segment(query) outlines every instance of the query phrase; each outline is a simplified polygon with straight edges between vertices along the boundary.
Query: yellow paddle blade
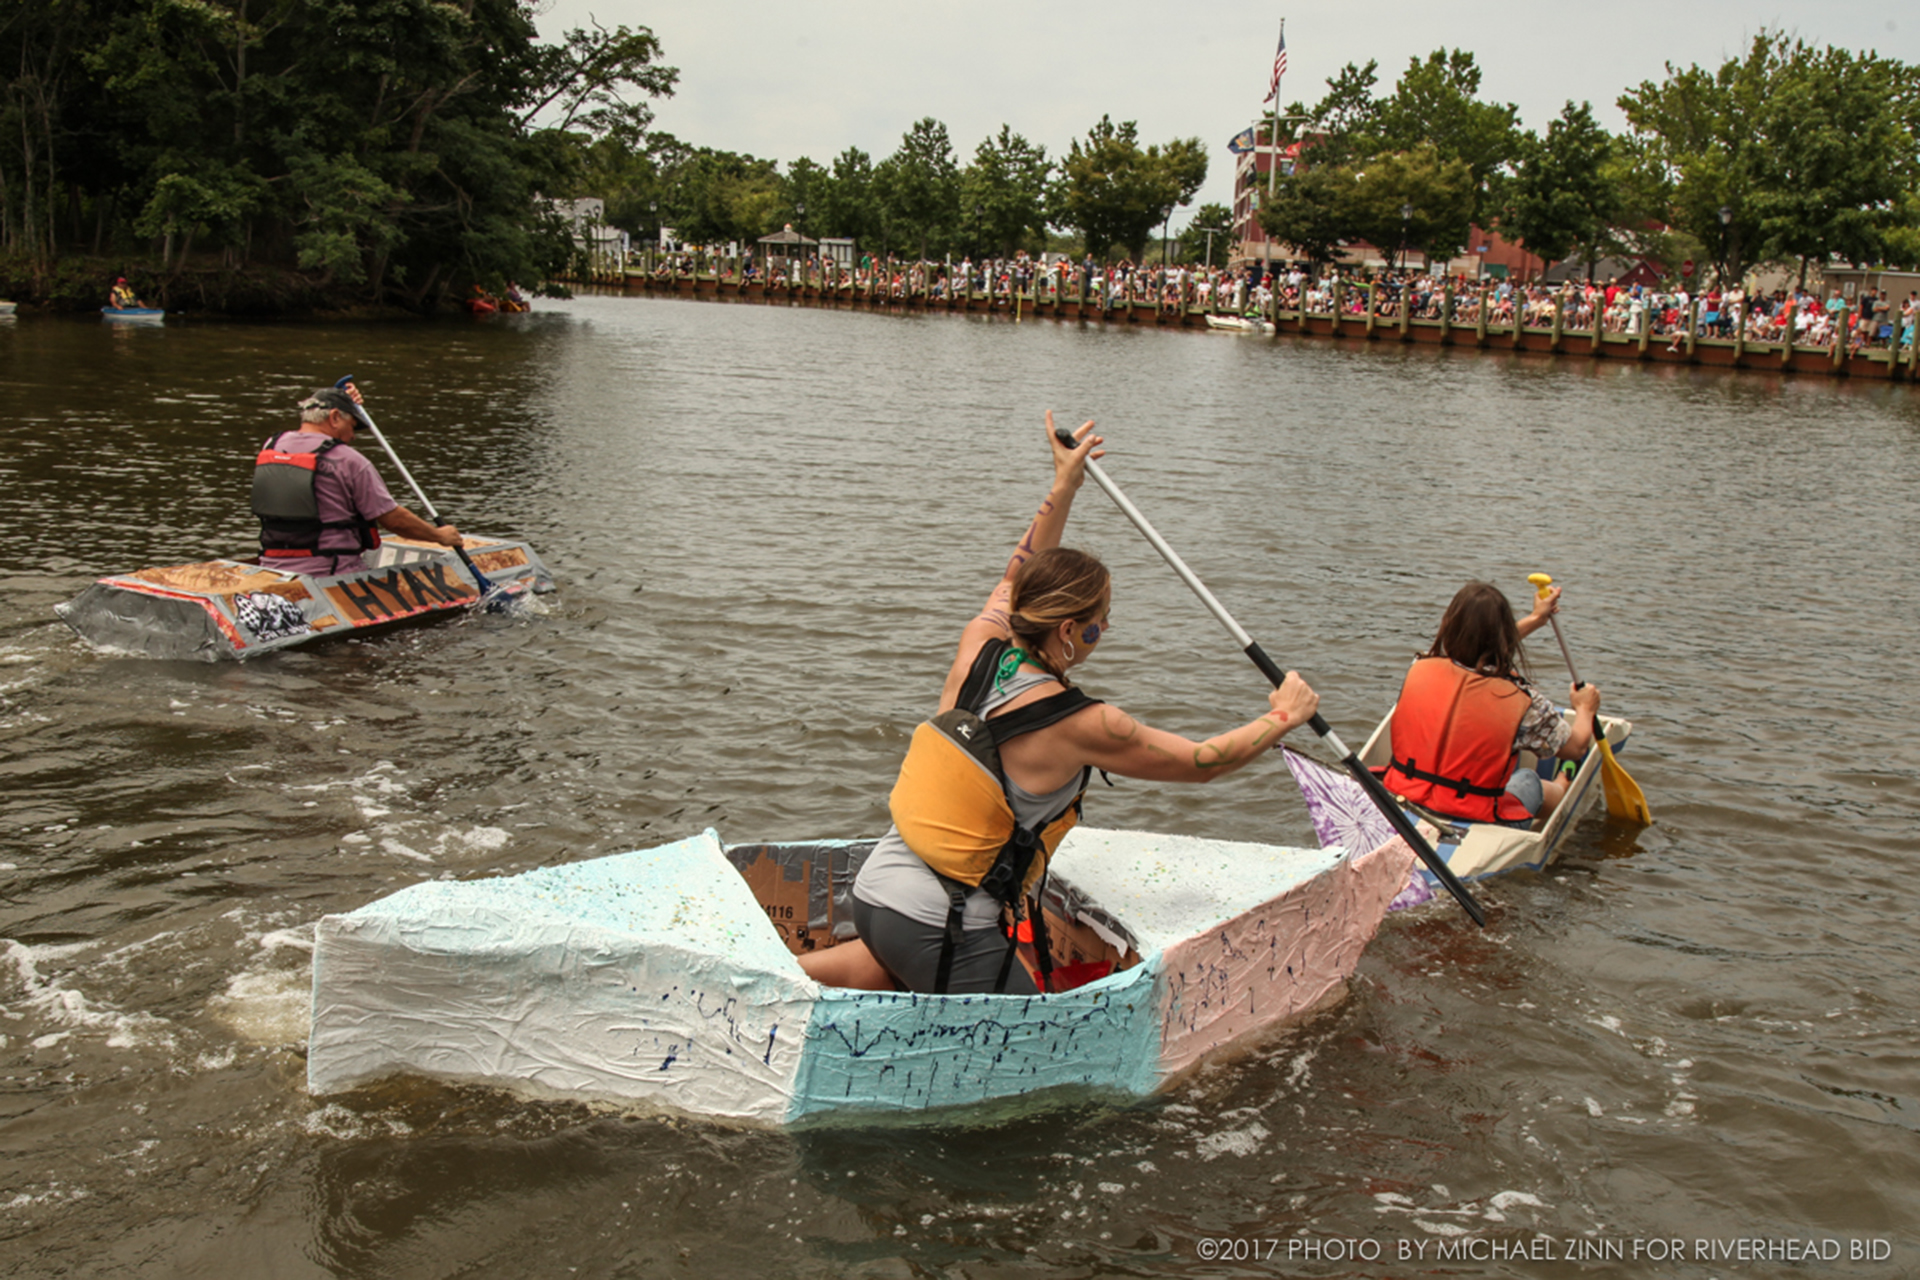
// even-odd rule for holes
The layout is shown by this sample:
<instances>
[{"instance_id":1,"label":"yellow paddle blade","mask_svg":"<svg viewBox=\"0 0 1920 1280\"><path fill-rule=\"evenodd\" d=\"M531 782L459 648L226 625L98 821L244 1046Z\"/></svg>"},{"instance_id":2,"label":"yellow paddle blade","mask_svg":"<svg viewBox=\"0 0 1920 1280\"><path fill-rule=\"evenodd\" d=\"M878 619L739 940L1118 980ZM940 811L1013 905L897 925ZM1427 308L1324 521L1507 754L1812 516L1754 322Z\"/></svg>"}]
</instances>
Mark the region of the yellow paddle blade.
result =
<instances>
[{"instance_id":1,"label":"yellow paddle blade","mask_svg":"<svg viewBox=\"0 0 1920 1280\"><path fill-rule=\"evenodd\" d=\"M1602 737L1598 742L1601 754L1603 794L1609 815L1649 825L1653 822L1643 791L1618 762L1609 743Z\"/></svg>"}]
</instances>

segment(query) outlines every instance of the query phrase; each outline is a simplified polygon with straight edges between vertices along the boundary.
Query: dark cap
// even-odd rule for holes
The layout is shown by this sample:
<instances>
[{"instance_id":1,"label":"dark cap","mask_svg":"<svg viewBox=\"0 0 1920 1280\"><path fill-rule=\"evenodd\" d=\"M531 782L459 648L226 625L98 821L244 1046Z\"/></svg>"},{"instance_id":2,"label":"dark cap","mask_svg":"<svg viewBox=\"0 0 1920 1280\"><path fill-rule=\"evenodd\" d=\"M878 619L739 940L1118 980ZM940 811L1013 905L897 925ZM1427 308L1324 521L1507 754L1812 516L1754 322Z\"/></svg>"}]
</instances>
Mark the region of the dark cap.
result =
<instances>
[{"instance_id":1,"label":"dark cap","mask_svg":"<svg viewBox=\"0 0 1920 1280\"><path fill-rule=\"evenodd\" d=\"M345 391L335 387L324 387L315 390L298 404L298 408L303 412L312 409L321 408L340 411L357 420L358 416L356 404Z\"/></svg>"}]
</instances>

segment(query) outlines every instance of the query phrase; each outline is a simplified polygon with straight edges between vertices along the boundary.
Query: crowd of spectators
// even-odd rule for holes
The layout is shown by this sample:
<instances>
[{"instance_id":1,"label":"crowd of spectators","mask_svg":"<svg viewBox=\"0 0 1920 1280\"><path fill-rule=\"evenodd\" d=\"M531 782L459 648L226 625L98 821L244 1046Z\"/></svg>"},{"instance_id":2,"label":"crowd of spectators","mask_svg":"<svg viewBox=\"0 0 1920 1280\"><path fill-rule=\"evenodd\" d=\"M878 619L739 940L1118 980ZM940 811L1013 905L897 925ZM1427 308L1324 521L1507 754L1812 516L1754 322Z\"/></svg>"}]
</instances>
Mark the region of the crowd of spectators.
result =
<instances>
[{"instance_id":1,"label":"crowd of spectators","mask_svg":"<svg viewBox=\"0 0 1920 1280\"><path fill-rule=\"evenodd\" d=\"M725 258L710 251L692 249L658 256L650 269L655 277L715 273L778 287L794 285L902 300L990 299L1014 305L1082 300L1102 308L1141 306L1270 319L1277 314L1332 314L1363 319L1370 306L1377 318L1396 323L1404 306L1410 318L1476 327L1484 305L1489 328L1552 327L1557 309L1563 332L1593 332L1662 339L1678 350L1691 329L1698 337L1743 337L1749 345L1793 343L1795 347L1830 348L1838 333L1852 351L1914 344L1920 297L1911 291L1903 302L1877 290L1849 300L1835 287L1824 297L1803 288L1764 291L1743 286L1657 287L1614 280L1552 284L1450 277L1433 272L1312 270L1301 264L1253 264L1239 269L1181 264L1098 263L1055 256L1043 261L1026 255L930 262L863 256L851 264L827 258Z\"/></svg>"}]
</instances>

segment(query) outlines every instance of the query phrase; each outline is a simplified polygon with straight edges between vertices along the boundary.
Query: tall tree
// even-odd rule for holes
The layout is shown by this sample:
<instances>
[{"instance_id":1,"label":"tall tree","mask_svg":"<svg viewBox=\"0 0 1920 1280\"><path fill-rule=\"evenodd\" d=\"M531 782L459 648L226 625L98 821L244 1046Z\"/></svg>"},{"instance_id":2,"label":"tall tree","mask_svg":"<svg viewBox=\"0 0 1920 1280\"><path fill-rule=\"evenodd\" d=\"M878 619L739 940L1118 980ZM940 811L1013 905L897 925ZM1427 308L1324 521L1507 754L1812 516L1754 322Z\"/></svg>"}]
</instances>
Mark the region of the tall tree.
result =
<instances>
[{"instance_id":1,"label":"tall tree","mask_svg":"<svg viewBox=\"0 0 1920 1280\"><path fill-rule=\"evenodd\" d=\"M899 148L881 164L875 178L881 188L892 242L887 247L915 247L920 258L926 259L930 250L943 250L954 231L959 209L959 170L945 125L930 117L916 122L903 136Z\"/></svg>"},{"instance_id":2,"label":"tall tree","mask_svg":"<svg viewBox=\"0 0 1920 1280\"><path fill-rule=\"evenodd\" d=\"M1401 249L1419 249L1431 260L1449 258L1466 244L1477 189L1469 166L1458 158L1443 158L1432 144L1422 144L1407 151L1384 153L1369 161L1364 171L1355 171L1347 203L1349 226L1357 236L1398 256Z\"/></svg>"},{"instance_id":3,"label":"tall tree","mask_svg":"<svg viewBox=\"0 0 1920 1280\"><path fill-rule=\"evenodd\" d=\"M1741 58L1727 60L1717 69L1667 67L1665 80L1645 82L1621 96L1620 107L1673 187L1669 220L1708 247L1723 278L1738 278L1752 261L1773 257L1873 259L1899 238L1906 193L1915 186L1920 112L1915 111L1915 69L1890 60L1830 48L1818 50L1777 31L1761 31Z\"/></svg>"},{"instance_id":4,"label":"tall tree","mask_svg":"<svg viewBox=\"0 0 1920 1280\"><path fill-rule=\"evenodd\" d=\"M1392 95L1379 104L1378 123L1382 150L1407 151L1423 145L1431 147L1440 161L1460 161L1467 166L1473 185L1473 218L1485 223L1500 204L1500 183L1512 161L1518 158L1521 134L1517 126L1517 109L1512 105L1480 101L1481 72L1471 51L1435 50L1425 59L1411 59Z\"/></svg>"},{"instance_id":5,"label":"tall tree","mask_svg":"<svg viewBox=\"0 0 1920 1280\"><path fill-rule=\"evenodd\" d=\"M979 142L973 161L961 174L958 197L963 246L969 253L1011 253L1020 248L1034 249L1044 242L1046 231L1046 191L1051 167L1044 147L1033 144L1003 123L998 135Z\"/></svg>"},{"instance_id":6,"label":"tall tree","mask_svg":"<svg viewBox=\"0 0 1920 1280\"><path fill-rule=\"evenodd\" d=\"M1551 263L1579 251L1591 268L1615 241L1614 230L1626 214L1614 139L1593 119L1590 104L1567 101L1559 118L1551 123L1544 138L1527 138L1508 209L1500 222L1503 230L1519 238L1530 252Z\"/></svg>"},{"instance_id":7,"label":"tall tree","mask_svg":"<svg viewBox=\"0 0 1920 1280\"><path fill-rule=\"evenodd\" d=\"M1167 221L1174 208L1187 204L1205 180L1207 160L1204 144L1197 139L1178 139L1163 145L1140 146L1136 122L1114 125L1108 116L1090 129L1085 140L1074 139L1051 194L1052 221L1078 231L1091 254L1103 258L1114 245L1123 245L1138 259L1154 229Z\"/></svg>"}]
</instances>

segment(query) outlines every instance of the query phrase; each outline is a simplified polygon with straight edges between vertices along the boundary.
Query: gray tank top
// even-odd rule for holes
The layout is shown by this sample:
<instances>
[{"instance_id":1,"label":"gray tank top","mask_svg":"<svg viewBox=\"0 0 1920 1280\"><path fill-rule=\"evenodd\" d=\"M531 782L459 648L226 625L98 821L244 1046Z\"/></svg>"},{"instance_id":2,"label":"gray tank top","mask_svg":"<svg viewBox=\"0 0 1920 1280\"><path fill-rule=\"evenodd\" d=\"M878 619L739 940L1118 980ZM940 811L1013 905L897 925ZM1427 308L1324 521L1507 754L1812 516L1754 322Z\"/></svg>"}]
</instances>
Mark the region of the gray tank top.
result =
<instances>
[{"instance_id":1,"label":"gray tank top","mask_svg":"<svg viewBox=\"0 0 1920 1280\"><path fill-rule=\"evenodd\" d=\"M948 893L928 864L911 850L891 825L864 863L853 888L854 896L874 906L884 907L925 925L944 928L949 907ZM1078 793L1082 780L1077 776L1056 791L1036 796L1008 778L1008 796L1018 822L1029 827L1059 812ZM1056 679L1045 672L1021 670L988 695L982 705L981 717L988 720L994 711L1030 689ZM969 930L998 927L1001 907L985 890L973 889L966 895L963 924Z\"/></svg>"}]
</instances>

